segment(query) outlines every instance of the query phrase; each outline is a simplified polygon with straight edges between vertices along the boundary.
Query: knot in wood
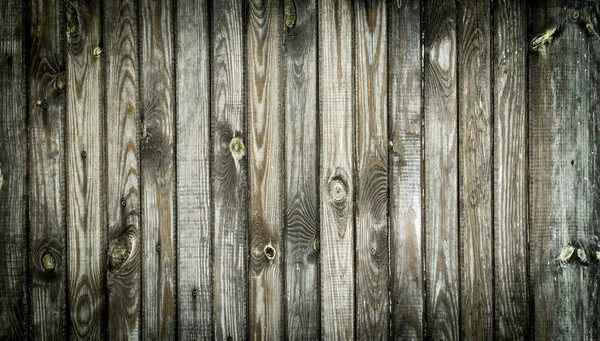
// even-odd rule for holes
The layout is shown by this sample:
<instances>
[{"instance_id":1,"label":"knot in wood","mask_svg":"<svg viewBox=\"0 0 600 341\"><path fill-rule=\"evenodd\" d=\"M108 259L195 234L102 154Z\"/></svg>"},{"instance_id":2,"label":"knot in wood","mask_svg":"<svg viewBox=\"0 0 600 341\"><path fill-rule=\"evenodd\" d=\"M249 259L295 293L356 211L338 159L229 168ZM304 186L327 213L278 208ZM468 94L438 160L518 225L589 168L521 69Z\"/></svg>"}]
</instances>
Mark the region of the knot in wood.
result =
<instances>
[{"instance_id":1,"label":"knot in wood","mask_svg":"<svg viewBox=\"0 0 600 341\"><path fill-rule=\"evenodd\" d=\"M236 160L239 160L245 156L245 154L246 150L243 142L241 138L234 136L231 140L229 146L232 157Z\"/></svg>"},{"instance_id":2,"label":"knot in wood","mask_svg":"<svg viewBox=\"0 0 600 341\"><path fill-rule=\"evenodd\" d=\"M591 23L587 23L589 24L586 24L586 28L588 32L589 35L591 36L595 36L596 34L596 32L592 24Z\"/></svg>"},{"instance_id":3,"label":"knot in wood","mask_svg":"<svg viewBox=\"0 0 600 341\"><path fill-rule=\"evenodd\" d=\"M587 257L585 251L586 250L579 248L581 249L577 249L577 256L582 263L587 263Z\"/></svg>"},{"instance_id":4,"label":"knot in wood","mask_svg":"<svg viewBox=\"0 0 600 341\"><path fill-rule=\"evenodd\" d=\"M316 235L313 240L313 249L317 254L320 250L320 239L319 235Z\"/></svg>"},{"instance_id":5,"label":"knot in wood","mask_svg":"<svg viewBox=\"0 0 600 341\"><path fill-rule=\"evenodd\" d=\"M0 170L0 190L3 186L3 175L1 169Z\"/></svg>"},{"instance_id":6,"label":"knot in wood","mask_svg":"<svg viewBox=\"0 0 600 341\"><path fill-rule=\"evenodd\" d=\"M329 190L330 194L334 201L337 202L343 201L346 199L347 193L346 187L344 183L340 180L334 180L330 182Z\"/></svg>"},{"instance_id":7,"label":"knot in wood","mask_svg":"<svg viewBox=\"0 0 600 341\"><path fill-rule=\"evenodd\" d=\"M269 260L273 260L275 258L276 250L270 245L266 245L263 251L265 255Z\"/></svg>"},{"instance_id":8,"label":"knot in wood","mask_svg":"<svg viewBox=\"0 0 600 341\"><path fill-rule=\"evenodd\" d=\"M66 83L65 80L64 72L61 72L57 78L56 81L56 88L59 90L63 90L65 86Z\"/></svg>"},{"instance_id":9,"label":"knot in wood","mask_svg":"<svg viewBox=\"0 0 600 341\"><path fill-rule=\"evenodd\" d=\"M572 17L575 21L576 20L580 17L580 15L578 11L574 11L572 15Z\"/></svg>"},{"instance_id":10,"label":"knot in wood","mask_svg":"<svg viewBox=\"0 0 600 341\"><path fill-rule=\"evenodd\" d=\"M539 34L532 39L530 46L532 50L537 51L542 51L544 50L546 45L550 43L555 32L556 32L556 28L550 28L543 32L544 33Z\"/></svg>"},{"instance_id":11,"label":"knot in wood","mask_svg":"<svg viewBox=\"0 0 600 341\"><path fill-rule=\"evenodd\" d=\"M54 257L51 253L47 252L45 252L42 257L42 267L43 267L45 271L51 271L55 269L56 265L56 261Z\"/></svg>"},{"instance_id":12,"label":"knot in wood","mask_svg":"<svg viewBox=\"0 0 600 341\"><path fill-rule=\"evenodd\" d=\"M36 105L38 106L42 106L45 102L45 100L41 98L40 98L36 100Z\"/></svg>"},{"instance_id":13,"label":"knot in wood","mask_svg":"<svg viewBox=\"0 0 600 341\"><path fill-rule=\"evenodd\" d=\"M101 54L102 56L103 50L101 47L96 47L93 52L93 53L96 58L100 58Z\"/></svg>"},{"instance_id":14,"label":"knot in wood","mask_svg":"<svg viewBox=\"0 0 600 341\"><path fill-rule=\"evenodd\" d=\"M284 15L285 25L287 29L290 29L294 27L296 23L297 16L296 15L296 11L295 4L293 0L285 0L284 3Z\"/></svg>"}]
</instances>

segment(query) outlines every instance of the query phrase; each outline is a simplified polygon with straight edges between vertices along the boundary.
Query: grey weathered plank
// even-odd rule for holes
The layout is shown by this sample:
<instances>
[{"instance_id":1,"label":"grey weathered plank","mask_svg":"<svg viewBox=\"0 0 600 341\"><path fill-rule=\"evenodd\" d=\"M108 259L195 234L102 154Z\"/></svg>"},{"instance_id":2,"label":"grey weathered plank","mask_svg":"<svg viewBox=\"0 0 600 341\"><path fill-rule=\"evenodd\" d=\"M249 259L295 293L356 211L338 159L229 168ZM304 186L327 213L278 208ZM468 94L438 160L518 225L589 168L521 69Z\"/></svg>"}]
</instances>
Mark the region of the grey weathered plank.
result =
<instances>
[{"instance_id":1,"label":"grey weathered plank","mask_svg":"<svg viewBox=\"0 0 600 341\"><path fill-rule=\"evenodd\" d=\"M318 172L319 158L317 146L318 127L317 98L317 16L315 0L284 2L284 22L286 29L284 51L286 76L285 81L285 136L286 222L285 246L286 298L286 324L287 338L295 340L318 339L320 335L320 305L321 301L319 279L319 221Z\"/></svg>"},{"instance_id":2,"label":"grey weathered plank","mask_svg":"<svg viewBox=\"0 0 600 341\"><path fill-rule=\"evenodd\" d=\"M421 2L417 0L401 2L400 6L391 5L387 7L390 14L388 26L389 44L388 64L390 137L390 177L389 192L390 240L391 322L391 332L395 339L423 339L424 333L423 269L422 200L422 141L421 54Z\"/></svg>"},{"instance_id":3,"label":"grey weathered plank","mask_svg":"<svg viewBox=\"0 0 600 341\"><path fill-rule=\"evenodd\" d=\"M28 265L26 244L28 240L26 225L27 219L26 177L27 173L27 144L25 88L26 80L25 75L23 47L24 38L23 7L19 1L11 0L0 4L0 16L3 20L0 26L0 141L0 153L0 239L3 245L0 256L3 260L0 265L0 339L25 340L29 337L28 289L26 271Z\"/></svg>"},{"instance_id":4,"label":"grey weathered plank","mask_svg":"<svg viewBox=\"0 0 600 341\"><path fill-rule=\"evenodd\" d=\"M104 113L102 68L101 21L99 4L82 1L66 1L67 50L68 48L66 88L66 120L65 139L66 143L67 215L67 255L69 330L70 339L103 339L105 328L103 319L105 303L106 259L106 225L104 175Z\"/></svg>"},{"instance_id":5,"label":"grey weathered plank","mask_svg":"<svg viewBox=\"0 0 600 341\"><path fill-rule=\"evenodd\" d=\"M283 27L281 17L282 12L279 0L254 0L248 2L247 49L248 137L248 151L250 194L249 206L250 232L250 293L249 302L250 338L254 340L273 340L282 339L284 335L284 320L283 299L284 295L282 263L283 247L282 239L283 227L283 178L282 132L283 124L281 55Z\"/></svg>"},{"instance_id":6,"label":"grey weathered plank","mask_svg":"<svg viewBox=\"0 0 600 341\"><path fill-rule=\"evenodd\" d=\"M320 1L318 9L319 61L319 94L321 159L320 170L320 207L321 282L322 296L321 309L322 337L326 339L353 339L355 330L354 217L354 159L353 150L355 132L354 113L353 60L353 10L351 1Z\"/></svg>"},{"instance_id":7,"label":"grey weathered plank","mask_svg":"<svg viewBox=\"0 0 600 341\"><path fill-rule=\"evenodd\" d=\"M213 163L211 167L211 175L214 211L214 283L213 288L215 323L215 338L222 339L230 337L234 340L246 338L248 334L247 302L248 298L248 225L247 197L248 195L246 150L244 141L246 137L245 103L244 52L244 4L241 0L216 1L212 2L211 41L211 118Z\"/></svg>"},{"instance_id":8,"label":"grey weathered plank","mask_svg":"<svg viewBox=\"0 0 600 341\"><path fill-rule=\"evenodd\" d=\"M141 282L140 196L139 177L140 173L139 160L139 106L137 4L134 0L110 0L104 2L104 26L103 39L105 46L106 93L107 97L106 110L106 118L108 126L106 138L107 162L107 199L106 203L108 219L107 298L107 339L123 339L137 340L140 334Z\"/></svg>"},{"instance_id":9,"label":"grey weathered plank","mask_svg":"<svg viewBox=\"0 0 600 341\"><path fill-rule=\"evenodd\" d=\"M389 282L388 213L388 151L387 86L387 6L384 0L365 0L355 2L355 73L356 127L355 156L357 168L356 188L356 247L355 251L356 263L356 331L358 339L388 339L389 331L389 297L388 288Z\"/></svg>"},{"instance_id":10,"label":"grey weathered plank","mask_svg":"<svg viewBox=\"0 0 600 341\"><path fill-rule=\"evenodd\" d=\"M175 178L174 155L175 125L174 120L173 29L172 24L173 10L172 1L150 0L143 0L139 2L140 61L141 77L140 81L141 93L142 125L141 159L142 201L142 258L142 286L143 290L142 317L142 337L146 339L158 339L167 340L176 338L175 303L176 296L175 277L176 273L175 244L175 217L174 204Z\"/></svg>"},{"instance_id":11,"label":"grey weathered plank","mask_svg":"<svg viewBox=\"0 0 600 341\"><path fill-rule=\"evenodd\" d=\"M590 262L595 262L592 245L596 247L600 223L592 219L598 215L598 179L600 175L597 156L599 140L598 131L598 81L599 43L597 33L599 12L593 3L562 1L530 4L529 102L530 162L530 209L531 215L530 248L531 294L533 298L535 340L560 339L596 339L598 335L598 293L597 278L590 277Z\"/></svg>"},{"instance_id":12,"label":"grey weathered plank","mask_svg":"<svg viewBox=\"0 0 600 341\"><path fill-rule=\"evenodd\" d=\"M28 95L29 155L29 222L30 226L29 247L29 264L31 276L31 339L65 339L67 334L66 293L66 229L64 131L65 121L65 52L63 46L66 36L64 17L61 17L61 1L35 1L30 4L28 17L30 21L27 80L29 85Z\"/></svg>"},{"instance_id":13,"label":"grey weathered plank","mask_svg":"<svg viewBox=\"0 0 600 341\"><path fill-rule=\"evenodd\" d=\"M459 150L458 155L459 187L460 263L460 286L461 338L470 339L491 339L493 335L493 299L494 294L492 276L493 246L492 221L492 138L490 47L491 24L490 1L468 0L457 2L458 80Z\"/></svg>"},{"instance_id":14,"label":"grey weathered plank","mask_svg":"<svg viewBox=\"0 0 600 341\"><path fill-rule=\"evenodd\" d=\"M176 50L177 128L177 222L178 257L177 270L177 302L179 338L184 339L213 339L212 251L213 226L211 216L210 162L211 143L210 132L210 113L209 20L207 1L200 1L179 1L176 6L177 10L175 22Z\"/></svg>"},{"instance_id":15,"label":"grey weathered plank","mask_svg":"<svg viewBox=\"0 0 600 341\"><path fill-rule=\"evenodd\" d=\"M527 166L526 60L527 48L526 1L499 0L494 2L493 13L492 62L493 78L493 166L494 191L493 195L494 237L494 265L495 277L494 286L495 304L494 339L526 339L529 314L527 278L528 257L527 248L528 225Z\"/></svg>"},{"instance_id":16,"label":"grey weathered plank","mask_svg":"<svg viewBox=\"0 0 600 341\"><path fill-rule=\"evenodd\" d=\"M459 268L458 231L457 152L458 148L457 125L457 74L456 9L454 0L436 0L425 3L424 34L424 120L425 216L426 245L425 249L426 269L426 283L427 338L438 339L458 339L460 331L459 318Z\"/></svg>"}]
</instances>

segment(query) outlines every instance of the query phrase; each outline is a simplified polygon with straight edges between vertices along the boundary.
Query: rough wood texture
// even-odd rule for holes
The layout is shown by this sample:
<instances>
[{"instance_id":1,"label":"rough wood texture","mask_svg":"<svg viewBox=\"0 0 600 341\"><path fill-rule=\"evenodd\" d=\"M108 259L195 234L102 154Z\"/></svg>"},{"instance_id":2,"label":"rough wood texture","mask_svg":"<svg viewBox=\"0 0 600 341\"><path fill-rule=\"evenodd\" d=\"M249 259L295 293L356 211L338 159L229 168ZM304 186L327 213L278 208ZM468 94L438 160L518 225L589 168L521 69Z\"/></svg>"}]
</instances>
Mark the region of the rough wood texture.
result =
<instances>
[{"instance_id":1,"label":"rough wood texture","mask_svg":"<svg viewBox=\"0 0 600 341\"><path fill-rule=\"evenodd\" d=\"M26 233L27 213L26 181L27 171L27 152L26 109L23 44L24 40L23 9L20 1L10 0L0 4L0 16L3 20L3 25L0 25L0 114L0 175L0 225L0 239L3 245L0 255L1 260L0 267L0 339L27 340L29 327L27 271L27 237Z\"/></svg>"},{"instance_id":2,"label":"rough wood texture","mask_svg":"<svg viewBox=\"0 0 600 341\"><path fill-rule=\"evenodd\" d=\"M527 330L529 314L527 276L528 258L527 247L528 227L527 206L527 162L526 63L527 47L526 6L525 1L502 0L494 2L493 43L492 50L493 90L493 116L494 130L493 145L494 213L494 279L495 304L494 339L524 340L528 338Z\"/></svg>"},{"instance_id":3,"label":"rough wood texture","mask_svg":"<svg viewBox=\"0 0 600 341\"><path fill-rule=\"evenodd\" d=\"M389 52L388 57L390 137L389 155L390 179L389 187L390 251L391 328L390 333L397 339L423 339L424 333L423 269L422 200L422 138L421 61L421 2L416 0L402 2L400 6L389 5L388 9L390 13L388 26Z\"/></svg>"},{"instance_id":4,"label":"rough wood texture","mask_svg":"<svg viewBox=\"0 0 600 341\"><path fill-rule=\"evenodd\" d=\"M247 312L248 290L248 253L247 198L248 194L247 179L247 165L245 142L246 126L244 102L245 85L244 87L244 9L243 2L238 0L213 1L212 7L211 38L212 53L211 58L211 114L213 161L211 168L211 175L214 211L214 281L213 288L215 323L215 337L219 339L231 338L236 340L248 337L248 319Z\"/></svg>"},{"instance_id":5,"label":"rough wood texture","mask_svg":"<svg viewBox=\"0 0 600 341\"><path fill-rule=\"evenodd\" d=\"M67 255L69 330L69 337L73 339L103 339L105 332L104 320L106 272L106 225L104 169L104 122L104 92L102 72L101 20L99 4L68 0L66 4L67 47L68 51L66 88L67 116L65 134L66 143L67 191Z\"/></svg>"},{"instance_id":6,"label":"rough wood texture","mask_svg":"<svg viewBox=\"0 0 600 341\"><path fill-rule=\"evenodd\" d=\"M384 0L363 0L355 3L355 62L356 129L355 154L357 169L356 188L356 246L355 250L356 292L356 331L358 339L388 339L389 331L389 295L388 290L389 270L388 227L388 145L387 94L387 6Z\"/></svg>"},{"instance_id":7,"label":"rough wood texture","mask_svg":"<svg viewBox=\"0 0 600 341\"><path fill-rule=\"evenodd\" d=\"M285 241L286 301L286 337L291 340L319 339L320 335L320 297L318 248L319 238L319 224L318 167L319 163L317 146L318 128L317 97L317 16L315 0L293 2L296 15L295 25L287 30L284 39L286 77L285 82L285 133L286 225Z\"/></svg>"},{"instance_id":8,"label":"rough wood texture","mask_svg":"<svg viewBox=\"0 0 600 341\"><path fill-rule=\"evenodd\" d=\"M282 339L284 334L284 320L283 299L284 295L282 266L283 260L283 245L282 241L283 225L282 133L283 123L281 55L282 33L281 8L279 0L253 0L248 3L247 61L248 79L248 149L250 196L249 205L250 239L250 305L249 309L250 329L250 340L273 340Z\"/></svg>"},{"instance_id":9,"label":"rough wood texture","mask_svg":"<svg viewBox=\"0 0 600 341\"><path fill-rule=\"evenodd\" d=\"M424 153L425 181L426 281L427 338L453 340L458 339L460 331L459 318L459 269L457 191L457 152L458 148L457 127L457 74L456 9L454 1L444 0L434 0L425 4L424 33L424 108L425 130Z\"/></svg>"},{"instance_id":10,"label":"rough wood texture","mask_svg":"<svg viewBox=\"0 0 600 341\"><path fill-rule=\"evenodd\" d=\"M490 48L491 32L490 1L473 0L457 1L458 60L459 132L459 191L460 289L461 339L491 339L493 335L493 299L494 295L492 276L493 246L492 195L492 138Z\"/></svg>"},{"instance_id":11,"label":"rough wood texture","mask_svg":"<svg viewBox=\"0 0 600 341\"><path fill-rule=\"evenodd\" d=\"M323 1L318 6L319 64L319 105L321 120L320 135L321 148L320 189L320 213L321 231L320 235L321 255L321 288L322 292L321 313L322 337L326 339L341 340L353 339L355 330L354 220L354 158L353 150L355 131L354 115L353 58L353 10L351 1Z\"/></svg>"},{"instance_id":12,"label":"rough wood texture","mask_svg":"<svg viewBox=\"0 0 600 341\"><path fill-rule=\"evenodd\" d=\"M106 109L107 131L107 198L108 228L107 273L108 324L107 339L138 340L140 335L141 281L140 198L141 192L139 184L140 167L139 160L139 85L137 11L137 2L130 0L112 0L104 2L104 33L107 105Z\"/></svg>"},{"instance_id":13,"label":"rough wood texture","mask_svg":"<svg viewBox=\"0 0 600 341\"><path fill-rule=\"evenodd\" d=\"M213 253L212 244L213 227L211 213L210 164L211 141L210 134L210 113L209 20L207 1L179 1L176 7L177 11L175 22L176 50L177 67L176 72L177 104L177 181L178 279L177 284L178 300L177 304L179 337L183 339L214 339L213 328L212 257Z\"/></svg>"},{"instance_id":14,"label":"rough wood texture","mask_svg":"<svg viewBox=\"0 0 600 341\"><path fill-rule=\"evenodd\" d=\"M530 19L529 100L530 154L531 174L530 178L531 198L530 204L531 220L531 287L535 313L534 333L537 340L561 339L582 339L589 340L598 338L598 291L597 278L589 277L598 260L594 258L598 242L599 222L592 219L598 215L598 180L600 173L598 166L599 139L598 124L598 81L599 43L597 33L599 14L598 7L591 3L575 3L559 0L530 5Z\"/></svg>"},{"instance_id":15,"label":"rough wood texture","mask_svg":"<svg viewBox=\"0 0 600 341\"><path fill-rule=\"evenodd\" d=\"M175 251L175 221L174 192L175 188L174 145L175 136L174 107L172 0L141 0L139 4L141 85L142 131L141 153L142 167L141 175L143 192L142 199L143 242L142 281L143 295L142 312L143 338L167 340L176 338L175 304L176 266Z\"/></svg>"}]
</instances>

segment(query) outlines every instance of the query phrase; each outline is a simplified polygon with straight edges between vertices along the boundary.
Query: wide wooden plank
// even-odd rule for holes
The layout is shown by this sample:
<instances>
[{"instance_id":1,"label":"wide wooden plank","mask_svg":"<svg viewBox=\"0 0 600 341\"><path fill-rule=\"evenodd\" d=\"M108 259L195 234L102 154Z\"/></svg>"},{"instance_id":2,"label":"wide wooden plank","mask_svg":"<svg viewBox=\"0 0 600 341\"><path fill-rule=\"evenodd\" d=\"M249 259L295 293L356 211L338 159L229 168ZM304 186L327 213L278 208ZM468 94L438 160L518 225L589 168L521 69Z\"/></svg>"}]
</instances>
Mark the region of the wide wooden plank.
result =
<instances>
[{"instance_id":1,"label":"wide wooden plank","mask_svg":"<svg viewBox=\"0 0 600 341\"><path fill-rule=\"evenodd\" d=\"M285 81L285 168L286 193L285 198L286 205L285 262L286 324L287 338L294 340L318 339L320 335L320 305L321 301L319 279L319 219L318 174L319 156L317 147L318 127L317 98L317 16L315 0L305 1L284 1L284 24L286 29L284 51L286 76Z\"/></svg>"},{"instance_id":2,"label":"wide wooden plank","mask_svg":"<svg viewBox=\"0 0 600 341\"><path fill-rule=\"evenodd\" d=\"M390 181L389 188L390 252L391 327L391 333L395 339L423 339L424 327L423 273L422 174L422 137L421 60L421 2L416 0L402 2L399 6L387 6L390 13L388 28L389 39L388 69L389 85L388 92L390 128Z\"/></svg>"},{"instance_id":3,"label":"wide wooden plank","mask_svg":"<svg viewBox=\"0 0 600 341\"><path fill-rule=\"evenodd\" d=\"M355 2L355 59L354 63L355 75L356 127L355 156L357 168L356 189L356 246L355 250L356 264L356 331L358 339L388 339L389 331L389 297L388 288L389 282L388 213L388 155L387 82L387 6L384 0L364 0Z\"/></svg>"},{"instance_id":4,"label":"wide wooden plank","mask_svg":"<svg viewBox=\"0 0 600 341\"><path fill-rule=\"evenodd\" d=\"M0 265L0 339L25 340L29 337L28 288L26 273L27 265L27 199L26 194L27 164L27 143L25 89L24 44L23 6L19 1L10 0L0 4L0 17L3 18L0 28L0 141L1 146L0 151L0 239L3 245L0 255L3 260Z\"/></svg>"},{"instance_id":5,"label":"wide wooden plank","mask_svg":"<svg viewBox=\"0 0 600 341\"><path fill-rule=\"evenodd\" d=\"M526 67L527 44L526 1L499 0L494 2L493 15L492 59L493 77L493 175L494 259L495 280L494 285L495 304L494 339L528 340L527 328L529 315L528 294L528 238L527 151L527 107L526 96L527 92Z\"/></svg>"},{"instance_id":6,"label":"wide wooden plank","mask_svg":"<svg viewBox=\"0 0 600 341\"><path fill-rule=\"evenodd\" d=\"M177 269L177 302L179 338L184 339L213 339L212 257L213 253L212 244L213 228L211 216L210 155L211 150L210 125L210 117L209 21L207 1L178 1L175 23L177 74L176 80L177 96L176 107L177 119L177 221L178 258Z\"/></svg>"},{"instance_id":7,"label":"wide wooden plank","mask_svg":"<svg viewBox=\"0 0 600 341\"><path fill-rule=\"evenodd\" d=\"M490 1L467 0L457 2L458 78L459 121L458 125L459 147L458 156L459 170L459 199L460 287L461 339L491 339L493 335L493 277L492 188L492 136L490 51L491 24Z\"/></svg>"},{"instance_id":8,"label":"wide wooden plank","mask_svg":"<svg viewBox=\"0 0 600 341\"><path fill-rule=\"evenodd\" d=\"M107 102L106 107L106 118L108 126L106 143L107 155L107 206L108 222L107 307L108 339L138 340L140 332L140 322L141 294L140 290L141 272L140 208L139 165L139 107L139 88L137 10L137 2L132 0L109 0L104 3L104 30L106 85Z\"/></svg>"},{"instance_id":9,"label":"wide wooden plank","mask_svg":"<svg viewBox=\"0 0 600 341\"><path fill-rule=\"evenodd\" d=\"M142 163L141 177L142 183L142 243L143 253L142 270L143 306L142 313L142 338L167 340L176 338L175 303L175 277L176 273L174 192L175 191L174 142L175 138L173 74L173 4L171 0L141 0L139 4L141 89L142 127L141 157Z\"/></svg>"},{"instance_id":10,"label":"wide wooden plank","mask_svg":"<svg viewBox=\"0 0 600 341\"><path fill-rule=\"evenodd\" d=\"M600 174L597 157L599 140L598 123L598 81L599 43L597 33L599 14L597 4L556 0L545 3L530 4L529 102L530 160L531 230L530 234L531 266L531 294L533 298L535 340L562 339L598 339L598 302L597 265L589 266L590 262L597 262L596 255L600 223L597 219L599 207L598 185Z\"/></svg>"},{"instance_id":11,"label":"wide wooden plank","mask_svg":"<svg viewBox=\"0 0 600 341\"><path fill-rule=\"evenodd\" d=\"M353 57L353 7L350 1L321 1L318 6L319 66L319 107L321 119L320 136L321 165L320 170L320 212L321 230L320 234L321 256L321 285L322 299L321 313L322 335L323 339L344 340L353 339L355 330L354 215L354 157L353 153L355 130L354 114Z\"/></svg>"},{"instance_id":12,"label":"wide wooden plank","mask_svg":"<svg viewBox=\"0 0 600 341\"><path fill-rule=\"evenodd\" d=\"M426 244L425 248L426 270L426 290L427 338L453 340L458 339L460 331L459 318L460 314L458 229L457 155L458 147L457 124L457 72L456 9L454 0L433 0L425 3L424 34L424 118L425 216Z\"/></svg>"},{"instance_id":13,"label":"wide wooden plank","mask_svg":"<svg viewBox=\"0 0 600 341\"><path fill-rule=\"evenodd\" d=\"M283 285L283 273L282 269L283 253L282 235L283 231L283 178L282 132L283 122L281 57L282 43L282 11L279 0L253 0L248 3L247 45L248 141L248 148L250 196L249 204L250 234L250 286L249 290L250 338L254 340L273 340L282 339L284 334Z\"/></svg>"},{"instance_id":14,"label":"wide wooden plank","mask_svg":"<svg viewBox=\"0 0 600 341\"><path fill-rule=\"evenodd\" d=\"M248 338L248 252L247 199L248 193L247 178L246 139L244 61L244 3L240 0L214 0L211 9L212 16L211 27L211 129L213 160L211 167L211 176L214 211L214 283L213 287L215 326L215 337L219 339L230 338L234 340Z\"/></svg>"}]
</instances>

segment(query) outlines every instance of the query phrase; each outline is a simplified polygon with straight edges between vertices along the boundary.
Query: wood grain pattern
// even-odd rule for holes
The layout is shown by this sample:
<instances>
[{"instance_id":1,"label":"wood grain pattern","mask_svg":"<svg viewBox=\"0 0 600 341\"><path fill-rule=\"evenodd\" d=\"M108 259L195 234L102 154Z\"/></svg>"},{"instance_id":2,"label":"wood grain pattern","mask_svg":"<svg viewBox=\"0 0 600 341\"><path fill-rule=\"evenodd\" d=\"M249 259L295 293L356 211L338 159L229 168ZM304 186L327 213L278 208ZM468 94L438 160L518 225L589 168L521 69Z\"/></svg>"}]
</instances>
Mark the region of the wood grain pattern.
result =
<instances>
[{"instance_id":1,"label":"wood grain pattern","mask_svg":"<svg viewBox=\"0 0 600 341\"><path fill-rule=\"evenodd\" d=\"M389 282L388 213L388 162L387 77L387 7L384 0L366 0L355 3L355 64L356 128L355 155L357 168L356 189L356 242L355 255L356 289L356 331L358 339L388 339L389 331L389 297L388 288Z\"/></svg>"},{"instance_id":2,"label":"wood grain pattern","mask_svg":"<svg viewBox=\"0 0 600 341\"><path fill-rule=\"evenodd\" d=\"M424 14L424 93L424 117L425 137L424 146L425 188L426 272L427 338L453 340L458 339L460 331L459 318L460 309L459 276L458 224L457 159L458 142L457 131L457 74L456 9L454 1L444 0L436 0L427 2Z\"/></svg>"},{"instance_id":3,"label":"wood grain pattern","mask_svg":"<svg viewBox=\"0 0 600 341\"><path fill-rule=\"evenodd\" d=\"M493 335L493 299L494 295L492 276L493 246L492 195L492 131L491 100L490 42L491 36L490 1L469 0L457 2L458 60L458 72L459 158L459 187L460 260L461 338L470 339L491 339Z\"/></svg>"},{"instance_id":4,"label":"wood grain pattern","mask_svg":"<svg viewBox=\"0 0 600 341\"><path fill-rule=\"evenodd\" d=\"M210 113L209 20L207 1L178 1L175 21L177 92L176 112L177 117L177 219L178 261L177 265L178 319L179 338L184 339L214 339L213 332L212 255L213 255L212 242L213 228L211 214L210 163L211 144L210 131Z\"/></svg>"},{"instance_id":5,"label":"wood grain pattern","mask_svg":"<svg viewBox=\"0 0 600 341\"><path fill-rule=\"evenodd\" d=\"M242 0L229 0L227 1L213 1L211 9L212 14L211 53L211 114L213 163L211 167L211 174L214 209L214 284L213 289L215 316L215 337L219 339L229 338L236 340L248 337L248 317L247 313L248 291L248 253L247 198L248 194L246 150L244 141L246 132L245 106L244 54L244 8Z\"/></svg>"},{"instance_id":6,"label":"wood grain pattern","mask_svg":"<svg viewBox=\"0 0 600 341\"><path fill-rule=\"evenodd\" d=\"M283 299L284 295L282 263L283 248L282 237L283 230L282 149L282 133L283 123L281 55L282 43L282 11L279 0L256 0L248 3L247 63L248 81L248 148L250 195L249 206L250 238L250 308L250 338L254 340L273 340L282 339L284 334L284 320Z\"/></svg>"},{"instance_id":7,"label":"wood grain pattern","mask_svg":"<svg viewBox=\"0 0 600 341\"><path fill-rule=\"evenodd\" d=\"M286 76L285 81L285 136L286 226L285 241L286 305L286 337L291 340L319 339L320 335L320 304L321 300L319 280L319 214L318 171L319 159L317 142L318 134L317 91L317 16L315 0L293 1L296 15L295 25L286 31L284 50Z\"/></svg>"},{"instance_id":8,"label":"wood grain pattern","mask_svg":"<svg viewBox=\"0 0 600 341\"><path fill-rule=\"evenodd\" d=\"M102 121L104 115L102 67L102 56L99 52L101 37L99 4L68 0L66 4L66 18L68 50L66 88L67 116L65 134L66 138L67 210L67 264L69 303L69 337L73 339L103 339L105 329L103 318L105 304L106 262L106 218L104 197L103 168L104 164L103 145L104 127Z\"/></svg>"},{"instance_id":9,"label":"wood grain pattern","mask_svg":"<svg viewBox=\"0 0 600 341\"><path fill-rule=\"evenodd\" d=\"M494 323L495 339L528 339L527 329L529 318L528 293L528 251L527 170L527 162L526 61L527 47L526 6L525 1L516 1L501 0L494 3L492 60L493 80L493 109L494 135L493 139L494 219L494 271L495 319Z\"/></svg>"},{"instance_id":10,"label":"wood grain pattern","mask_svg":"<svg viewBox=\"0 0 600 341\"><path fill-rule=\"evenodd\" d=\"M130 0L111 0L104 2L104 34L103 39L106 49L104 56L106 73L106 86L107 102L106 106L107 134L107 196L108 230L107 271L108 328L107 339L134 340L140 337L141 279L140 199L141 192L139 184L140 167L139 162L139 85L137 11L137 2Z\"/></svg>"},{"instance_id":11,"label":"wood grain pattern","mask_svg":"<svg viewBox=\"0 0 600 341\"><path fill-rule=\"evenodd\" d=\"M423 265L422 204L422 135L421 61L421 1L402 1L401 6L389 5L388 40L389 50L388 58L390 139L389 166L390 181L389 188L390 243L391 319L391 333L395 339L423 339L424 335Z\"/></svg>"},{"instance_id":12,"label":"wood grain pattern","mask_svg":"<svg viewBox=\"0 0 600 341\"><path fill-rule=\"evenodd\" d=\"M593 258L599 231L599 222L592 220L598 209L598 142L598 40L597 33L590 34L589 26L598 27L598 8L591 3L572 3L565 0L531 4L530 12L529 105L530 149L531 229L530 236L531 258L531 287L535 314L534 337L538 340L561 339L594 339L598 337L597 318L593 313L598 311L598 286L590 276L589 262Z\"/></svg>"},{"instance_id":13,"label":"wood grain pattern","mask_svg":"<svg viewBox=\"0 0 600 341\"><path fill-rule=\"evenodd\" d=\"M320 179L320 211L321 231L320 235L321 255L321 288L322 296L321 315L322 335L324 339L344 340L353 339L355 330L354 219L354 160L353 149L355 132L354 113L353 60L353 10L351 1L322 1L318 6L319 61L319 93L321 158Z\"/></svg>"},{"instance_id":14,"label":"wood grain pattern","mask_svg":"<svg viewBox=\"0 0 600 341\"><path fill-rule=\"evenodd\" d=\"M175 127L174 119L173 30L172 22L173 12L172 1L150 0L142 0L139 4L140 36L141 102L143 126L141 150L142 170L141 175L143 192L142 199L142 219L143 243L142 280L143 296L142 313L142 338L167 340L176 338L175 303L176 296L175 225L174 197L175 185L174 153Z\"/></svg>"},{"instance_id":15,"label":"wood grain pattern","mask_svg":"<svg viewBox=\"0 0 600 341\"><path fill-rule=\"evenodd\" d=\"M0 124L0 193L0 239L3 245L0 256L3 261L0 264L0 339L27 340L29 327L27 270L27 199L26 195L27 165L27 141L24 62L24 43L23 7L20 2L13 0L0 4L0 16L3 20L3 25L0 25L0 111L1 115Z\"/></svg>"}]
</instances>

